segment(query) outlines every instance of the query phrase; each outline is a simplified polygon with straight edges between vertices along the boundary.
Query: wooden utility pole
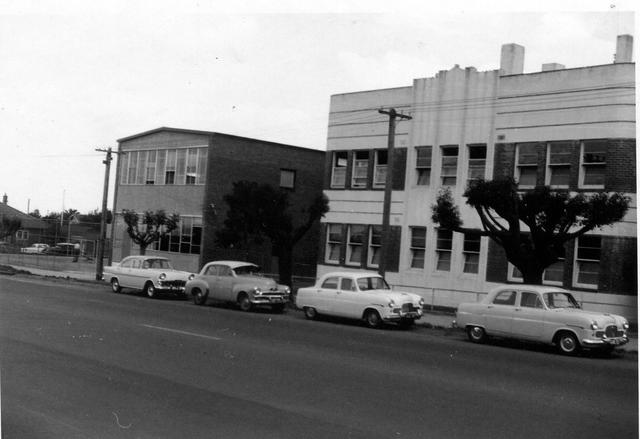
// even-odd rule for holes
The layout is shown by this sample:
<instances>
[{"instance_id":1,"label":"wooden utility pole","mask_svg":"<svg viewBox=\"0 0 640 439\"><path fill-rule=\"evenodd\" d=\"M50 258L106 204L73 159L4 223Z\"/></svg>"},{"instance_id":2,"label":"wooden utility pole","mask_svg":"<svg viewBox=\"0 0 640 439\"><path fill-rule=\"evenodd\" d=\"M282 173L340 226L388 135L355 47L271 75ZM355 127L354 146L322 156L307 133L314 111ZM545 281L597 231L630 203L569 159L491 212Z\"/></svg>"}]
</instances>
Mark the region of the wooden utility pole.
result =
<instances>
[{"instance_id":1,"label":"wooden utility pole","mask_svg":"<svg viewBox=\"0 0 640 439\"><path fill-rule=\"evenodd\" d=\"M102 280L104 264L103 262L105 250L106 234L107 205L110 170L110 166L113 152L111 147L106 149L98 148L95 150L101 152L106 152L106 158L102 161L106 166L105 171L102 206L100 232L100 238L98 242L97 260L96 269L96 280ZM125 154L121 152L115 152L115 154Z\"/></svg>"},{"instance_id":2,"label":"wooden utility pole","mask_svg":"<svg viewBox=\"0 0 640 439\"><path fill-rule=\"evenodd\" d=\"M386 270L387 249L390 242L390 217L393 182L394 154L395 132L396 118L411 120L411 116L396 113L396 109L392 108L388 110L377 110L381 114L385 114L389 116L388 140L387 155L387 172L386 176L383 206L382 237L380 252L379 274L384 277Z\"/></svg>"}]
</instances>

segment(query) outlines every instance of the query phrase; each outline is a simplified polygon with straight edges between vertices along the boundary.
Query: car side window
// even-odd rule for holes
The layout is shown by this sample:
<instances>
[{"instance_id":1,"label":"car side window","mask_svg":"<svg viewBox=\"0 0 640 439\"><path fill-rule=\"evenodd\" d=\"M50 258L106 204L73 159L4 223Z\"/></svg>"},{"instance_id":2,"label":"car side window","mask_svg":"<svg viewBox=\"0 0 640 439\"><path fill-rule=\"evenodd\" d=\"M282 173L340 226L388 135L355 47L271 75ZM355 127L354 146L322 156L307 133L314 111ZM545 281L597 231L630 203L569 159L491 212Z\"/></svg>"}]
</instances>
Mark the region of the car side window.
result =
<instances>
[{"instance_id":1,"label":"car side window","mask_svg":"<svg viewBox=\"0 0 640 439\"><path fill-rule=\"evenodd\" d=\"M145 260L142 265L142 268L145 269L149 269L151 266L150 262L146 260Z\"/></svg>"},{"instance_id":2,"label":"car side window","mask_svg":"<svg viewBox=\"0 0 640 439\"><path fill-rule=\"evenodd\" d=\"M353 280L350 278L342 278L341 281L340 285L341 285L340 289L344 291L355 291Z\"/></svg>"},{"instance_id":3,"label":"car side window","mask_svg":"<svg viewBox=\"0 0 640 439\"><path fill-rule=\"evenodd\" d=\"M515 305L516 296L516 292L514 291L501 291L501 292L497 294L493 301L493 304L504 305Z\"/></svg>"},{"instance_id":4,"label":"car side window","mask_svg":"<svg viewBox=\"0 0 640 439\"><path fill-rule=\"evenodd\" d=\"M141 266L141 261L138 259L136 259L132 261L132 268L140 268Z\"/></svg>"},{"instance_id":5,"label":"car side window","mask_svg":"<svg viewBox=\"0 0 640 439\"><path fill-rule=\"evenodd\" d=\"M538 294L530 292L521 292L521 307L538 308L543 308L542 303L538 295Z\"/></svg>"},{"instance_id":6,"label":"car side window","mask_svg":"<svg viewBox=\"0 0 640 439\"><path fill-rule=\"evenodd\" d=\"M224 276L231 277L232 275L232 271L230 267L224 266L219 266L218 269L218 275L220 276Z\"/></svg>"},{"instance_id":7,"label":"car side window","mask_svg":"<svg viewBox=\"0 0 640 439\"><path fill-rule=\"evenodd\" d=\"M325 289L338 289L338 278L336 277L329 277L323 282L321 287Z\"/></svg>"},{"instance_id":8,"label":"car side window","mask_svg":"<svg viewBox=\"0 0 640 439\"><path fill-rule=\"evenodd\" d=\"M132 266L132 260L127 260L121 263L121 267L126 268L131 268Z\"/></svg>"},{"instance_id":9,"label":"car side window","mask_svg":"<svg viewBox=\"0 0 640 439\"><path fill-rule=\"evenodd\" d=\"M218 267L214 265L208 267L205 273L205 275L209 276L213 276L217 275L217 269Z\"/></svg>"}]
</instances>

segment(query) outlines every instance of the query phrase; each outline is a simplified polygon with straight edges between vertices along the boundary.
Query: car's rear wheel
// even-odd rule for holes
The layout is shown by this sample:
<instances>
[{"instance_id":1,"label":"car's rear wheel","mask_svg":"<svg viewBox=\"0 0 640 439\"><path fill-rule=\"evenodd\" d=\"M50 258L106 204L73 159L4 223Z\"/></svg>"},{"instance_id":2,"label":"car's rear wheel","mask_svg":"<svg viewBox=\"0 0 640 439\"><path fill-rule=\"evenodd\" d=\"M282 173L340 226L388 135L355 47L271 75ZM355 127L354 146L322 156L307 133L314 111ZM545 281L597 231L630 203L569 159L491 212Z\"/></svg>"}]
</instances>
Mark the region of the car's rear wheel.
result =
<instances>
[{"instance_id":1,"label":"car's rear wheel","mask_svg":"<svg viewBox=\"0 0 640 439\"><path fill-rule=\"evenodd\" d=\"M237 301L238 303L239 308L243 311L247 312L251 310L253 305L252 304L249 297L246 293L241 293L243 294L240 294Z\"/></svg>"},{"instance_id":2,"label":"car's rear wheel","mask_svg":"<svg viewBox=\"0 0 640 439\"><path fill-rule=\"evenodd\" d=\"M123 290L122 289L117 278L113 278L112 280L111 278L111 287L113 292L115 293L119 293Z\"/></svg>"},{"instance_id":3,"label":"car's rear wheel","mask_svg":"<svg viewBox=\"0 0 640 439\"><path fill-rule=\"evenodd\" d=\"M204 305L206 301L207 297L207 294L203 292L200 288L194 288L192 291L193 300L196 305Z\"/></svg>"},{"instance_id":4,"label":"car's rear wheel","mask_svg":"<svg viewBox=\"0 0 640 439\"><path fill-rule=\"evenodd\" d=\"M153 284L154 283L148 282L145 285L144 289L144 293L147 297L152 298L156 298L157 296L155 288Z\"/></svg>"},{"instance_id":5,"label":"car's rear wheel","mask_svg":"<svg viewBox=\"0 0 640 439\"><path fill-rule=\"evenodd\" d=\"M382 320L378 312L374 310L369 310L365 313L364 320L368 327L373 328L377 328L381 327L382 323Z\"/></svg>"},{"instance_id":6,"label":"car's rear wheel","mask_svg":"<svg viewBox=\"0 0 640 439\"><path fill-rule=\"evenodd\" d=\"M313 307L304 307L304 313L306 318L310 320L312 320L316 319L318 315L317 310Z\"/></svg>"},{"instance_id":7,"label":"car's rear wheel","mask_svg":"<svg viewBox=\"0 0 640 439\"><path fill-rule=\"evenodd\" d=\"M487 337L484 328L477 326L468 326L466 331L468 336L469 340L475 343L481 343L485 342Z\"/></svg>"},{"instance_id":8,"label":"car's rear wheel","mask_svg":"<svg viewBox=\"0 0 640 439\"><path fill-rule=\"evenodd\" d=\"M580 345L577 338L572 332L564 331L558 335L556 343L559 352L564 355L575 355L580 352Z\"/></svg>"}]
</instances>

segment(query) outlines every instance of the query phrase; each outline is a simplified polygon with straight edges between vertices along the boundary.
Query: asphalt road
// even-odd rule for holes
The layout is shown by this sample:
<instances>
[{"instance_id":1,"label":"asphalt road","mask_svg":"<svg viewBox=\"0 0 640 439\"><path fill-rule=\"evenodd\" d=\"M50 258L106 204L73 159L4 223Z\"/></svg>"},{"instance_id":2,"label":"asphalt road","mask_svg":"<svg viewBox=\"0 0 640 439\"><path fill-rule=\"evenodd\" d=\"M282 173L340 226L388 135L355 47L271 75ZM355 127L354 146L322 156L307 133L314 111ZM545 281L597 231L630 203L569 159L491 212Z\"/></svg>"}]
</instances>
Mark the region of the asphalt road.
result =
<instances>
[{"instance_id":1,"label":"asphalt road","mask_svg":"<svg viewBox=\"0 0 640 439\"><path fill-rule=\"evenodd\" d=\"M342 320L307 321L299 311L280 314L265 312L244 313L225 306L198 307L187 301L169 299L153 300L133 294L114 294L105 286L14 276L0 276L0 352L3 438L308 438L638 438L638 356L593 357L562 357L545 348L504 343L477 346L466 341L461 333L419 327L408 331L394 328L373 330Z\"/></svg>"}]
</instances>

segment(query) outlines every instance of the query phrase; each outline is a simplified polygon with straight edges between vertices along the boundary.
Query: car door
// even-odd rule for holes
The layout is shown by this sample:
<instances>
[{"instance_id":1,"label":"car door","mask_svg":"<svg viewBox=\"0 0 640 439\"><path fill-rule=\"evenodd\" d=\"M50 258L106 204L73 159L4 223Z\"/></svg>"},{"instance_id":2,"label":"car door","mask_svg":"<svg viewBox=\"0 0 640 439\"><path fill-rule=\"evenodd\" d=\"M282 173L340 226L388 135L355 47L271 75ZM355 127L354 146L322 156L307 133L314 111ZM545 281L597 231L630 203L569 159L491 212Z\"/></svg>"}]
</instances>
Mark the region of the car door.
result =
<instances>
[{"instance_id":1,"label":"car door","mask_svg":"<svg viewBox=\"0 0 640 439\"><path fill-rule=\"evenodd\" d=\"M201 276L203 281L207 284L207 287L209 291L209 298L215 298L215 285L217 278L217 273L218 269L217 265L209 265L204 271Z\"/></svg>"},{"instance_id":2,"label":"car door","mask_svg":"<svg viewBox=\"0 0 640 439\"><path fill-rule=\"evenodd\" d=\"M337 307L335 303L337 299L337 293L338 291L340 278L337 276L332 276L325 279L317 290L316 308L319 312L329 314L334 314Z\"/></svg>"},{"instance_id":3,"label":"car door","mask_svg":"<svg viewBox=\"0 0 640 439\"><path fill-rule=\"evenodd\" d=\"M358 292L355 281L350 277L342 277L340 280L339 287L336 291L335 298L333 302L333 313L340 316L356 318L360 318L362 315L362 304L360 303L362 298L362 293Z\"/></svg>"},{"instance_id":4,"label":"car door","mask_svg":"<svg viewBox=\"0 0 640 439\"><path fill-rule=\"evenodd\" d=\"M232 270L230 266L224 265L218 265L218 275L216 281L216 296L222 299L222 300L235 302L236 298L233 292L233 286L235 278Z\"/></svg>"},{"instance_id":5,"label":"car door","mask_svg":"<svg viewBox=\"0 0 640 439\"><path fill-rule=\"evenodd\" d=\"M544 328L547 311L544 307L542 300L538 293L526 291L521 291L519 297L519 305L515 307L512 325L512 333L515 337L535 340L542 339Z\"/></svg>"},{"instance_id":6,"label":"car door","mask_svg":"<svg viewBox=\"0 0 640 439\"><path fill-rule=\"evenodd\" d=\"M499 292L495 295L493 301L487 305L485 312L486 330L489 335L502 335L507 336L511 334L512 324L514 314L517 295L516 291L512 289L507 289Z\"/></svg>"},{"instance_id":7,"label":"car door","mask_svg":"<svg viewBox=\"0 0 640 439\"><path fill-rule=\"evenodd\" d=\"M122 287L126 287L131 288L133 283L131 276L131 272L133 261L133 259L127 259L122 262L119 266L118 275L119 282Z\"/></svg>"}]
</instances>

